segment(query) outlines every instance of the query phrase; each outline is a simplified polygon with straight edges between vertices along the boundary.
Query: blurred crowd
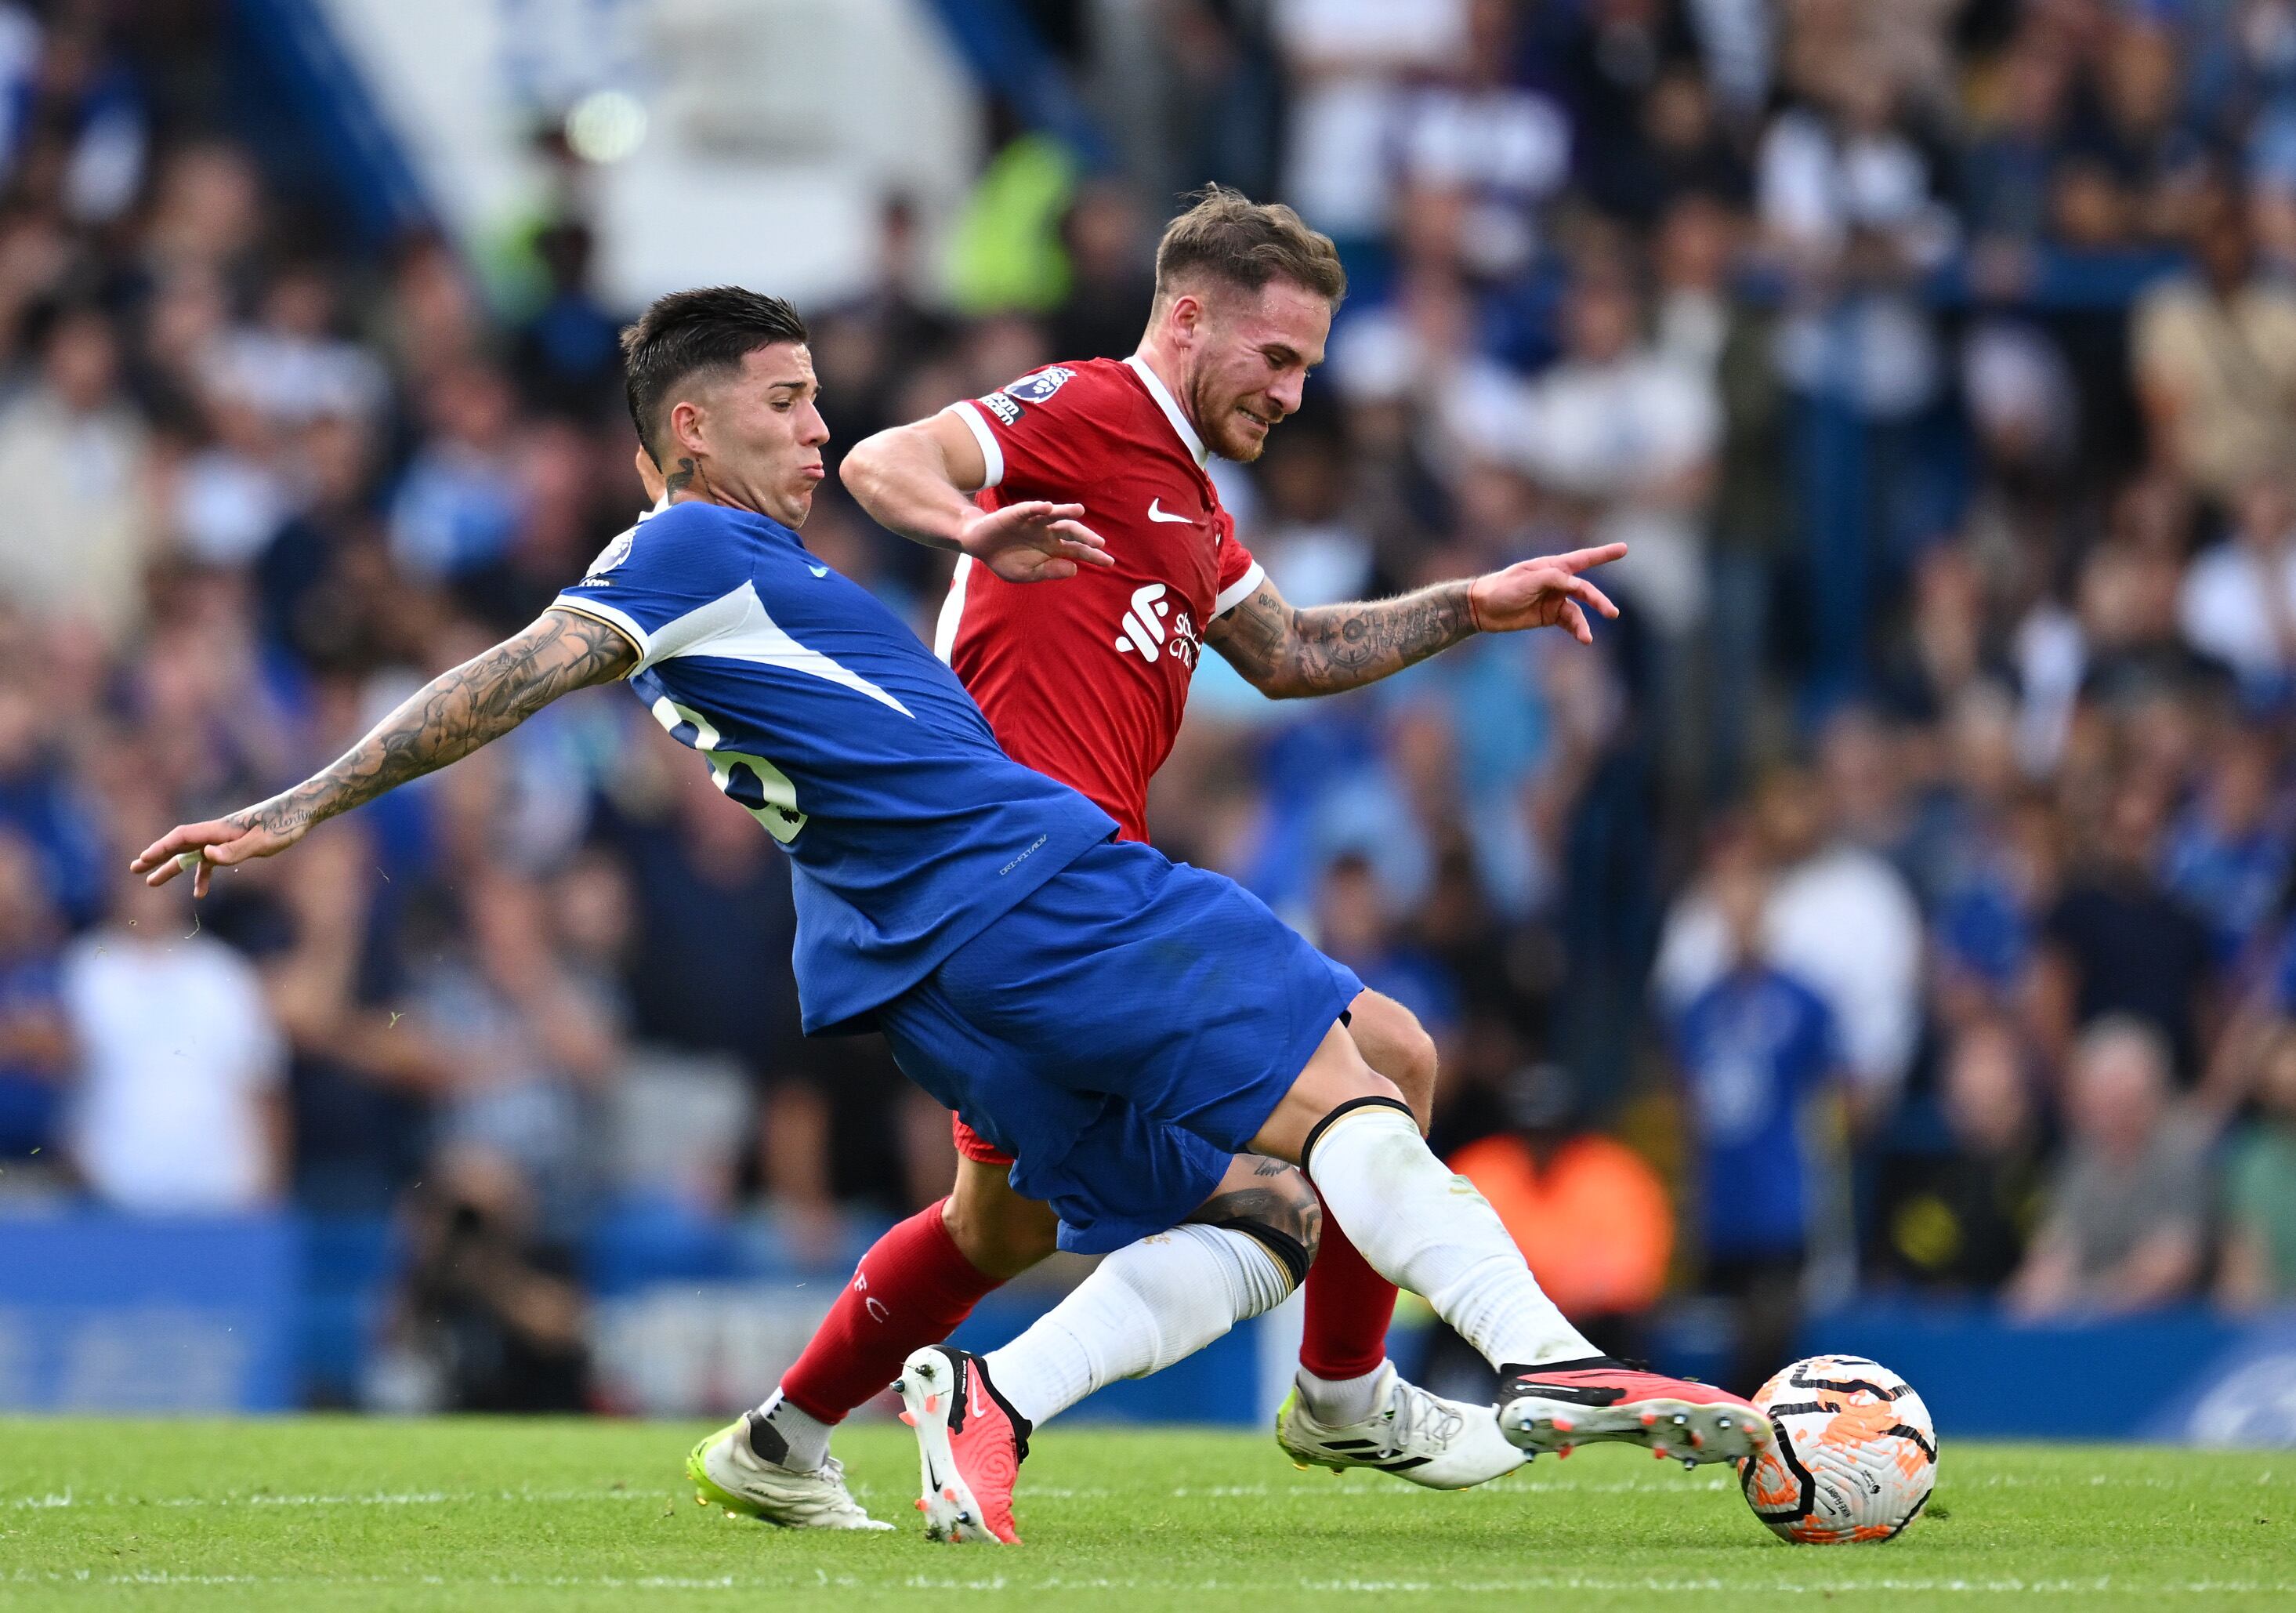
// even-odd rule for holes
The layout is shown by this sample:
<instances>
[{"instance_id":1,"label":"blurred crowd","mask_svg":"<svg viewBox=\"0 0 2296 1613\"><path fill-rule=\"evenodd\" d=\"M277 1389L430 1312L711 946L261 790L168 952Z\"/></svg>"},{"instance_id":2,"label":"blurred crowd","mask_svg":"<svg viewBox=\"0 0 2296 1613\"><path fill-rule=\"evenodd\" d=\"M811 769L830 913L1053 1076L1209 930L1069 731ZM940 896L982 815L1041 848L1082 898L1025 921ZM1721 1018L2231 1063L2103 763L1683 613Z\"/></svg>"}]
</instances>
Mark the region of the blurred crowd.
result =
<instances>
[{"instance_id":1,"label":"blurred crowd","mask_svg":"<svg viewBox=\"0 0 2296 1613\"><path fill-rule=\"evenodd\" d=\"M1596 540L1633 546L1607 584L1627 610L1588 652L1552 635L1479 640L1358 695L1274 707L1210 661L1150 815L1167 850L1234 873L1435 1030L1445 1056L1436 1140L1503 1211L1567 1310L1626 1333L1667 1294L1707 1294L1735 1313L1746 1360L1782 1360L1797 1308L1877 1288L1991 1296L2030 1318L2296 1298L2296 0L1107 0L1025 7L1102 120L1103 150L1077 150L988 96L993 156L954 225L889 196L871 283L810 317L837 447L1058 359L1129 352L1144 315L1154 235L1178 190L1211 178L1291 202L1341 243L1354 280L1324 372L1256 465L1214 467L1244 539L1295 604L1374 596ZM402 1218L413 1255L401 1342L446 1328L467 1404L579 1379L578 1239L602 1213L642 1201L704 1219L752 1213L800 1252L836 1247L840 1214L898 1213L945 1190L947 1127L873 1041L797 1034L784 863L630 700L609 689L562 701L492 748L225 879L201 907L119 876L146 839L299 779L422 680L527 620L638 507L609 308L595 292L578 163L504 259L480 267L440 235L350 251L320 205L284 194L195 64L201 44L97 3L0 8L0 1201L76 1194L151 1214L264 1207ZM947 572L825 491L807 541L924 624Z\"/></svg>"}]
</instances>

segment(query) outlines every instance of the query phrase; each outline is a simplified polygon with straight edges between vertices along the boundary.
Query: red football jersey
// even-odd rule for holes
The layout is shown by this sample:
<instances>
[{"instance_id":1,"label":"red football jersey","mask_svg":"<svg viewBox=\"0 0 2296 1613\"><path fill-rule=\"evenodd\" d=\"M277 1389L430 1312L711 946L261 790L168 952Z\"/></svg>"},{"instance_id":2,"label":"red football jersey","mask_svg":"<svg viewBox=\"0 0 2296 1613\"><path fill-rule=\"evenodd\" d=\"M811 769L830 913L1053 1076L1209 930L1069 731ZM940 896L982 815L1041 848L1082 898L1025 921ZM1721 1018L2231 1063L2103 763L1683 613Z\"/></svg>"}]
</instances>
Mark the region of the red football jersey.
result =
<instances>
[{"instance_id":1,"label":"red football jersey","mask_svg":"<svg viewBox=\"0 0 2296 1613\"><path fill-rule=\"evenodd\" d=\"M1085 566L1074 579L1015 585L961 557L939 622L934 647L978 701L1001 745L1014 760L1079 790L1119 821L1125 838L1146 841L1146 786L1174 745L1206 624L1253 593L1264 573L1240 541L1204 467L1208 451L1153 370L1137 358L1050 366L983 398L950 406L977 438L988 465L983 507L1037 499L1083 505L1083 523L1104 539L1114 566Z\"/></svg>"}]
</instances>

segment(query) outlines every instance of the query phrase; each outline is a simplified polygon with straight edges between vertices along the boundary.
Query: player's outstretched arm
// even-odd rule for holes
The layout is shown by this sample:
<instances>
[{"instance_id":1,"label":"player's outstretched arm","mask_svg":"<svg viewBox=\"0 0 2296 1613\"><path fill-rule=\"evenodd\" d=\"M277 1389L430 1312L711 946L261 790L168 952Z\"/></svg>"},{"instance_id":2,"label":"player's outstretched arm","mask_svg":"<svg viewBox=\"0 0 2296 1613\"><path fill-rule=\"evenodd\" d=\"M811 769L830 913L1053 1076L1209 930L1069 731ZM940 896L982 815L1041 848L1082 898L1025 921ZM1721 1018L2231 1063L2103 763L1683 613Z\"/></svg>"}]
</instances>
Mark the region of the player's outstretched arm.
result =
<instances>
[{"instance_id":1,"label":"player's outstretched arm","mask_svg":"<svg viewBox=\"0 0 2296 1613\"><path fill-rule=\"evenodd\" d=\"M989 479L982 450L964 424L946 413L866 437L848 453L839 473L848 490L875 522L914 542L969 555L1009 581L1042 581L1072 577L1082 565L1111 565L1103 538L1082 523L1083 506L1039 500L1015 503L985 513L969 497Z\"/></svg>"},{"instance_id":2,"label":"player's outstretched arm","mask_svg":"<svg viewBox=\"0 0 2296 1613\"><path fill-rule=\"evenodd\" d=\"M161 885L188 868L196 868L194 895L205 895L212 868L274 854L295 844L314 825L464 756L508 731L564 693L622 677L636 664L639 653L626 636L602 621L554 606L524 630L438 678L410 697L328 768L294 788L223 819L176 827L144 850L129 866L151 885Z\"/></svg>"},{"instance_id":3,"label":"player's outstretched arm","mask_svg":"<svg viewBox=\"0 0 2296 1613\"><path fill-rule=\"evenodd\" d=\"M1516 631L1547 626L1562 626L1582 643L1593 642L1587 610L1615 618L1619 610L1581 572L1624 555L1625 545L1614 544L1527 561L1480 577L1440 583L1396 598L1301 609L1289 605L1271 582L1263 580L1252 595L1215 621L1206 638L1248 680L1271 697L1287 698L1341 692L1387 677L1476 633Z\"/></svg>"}]
</instances>

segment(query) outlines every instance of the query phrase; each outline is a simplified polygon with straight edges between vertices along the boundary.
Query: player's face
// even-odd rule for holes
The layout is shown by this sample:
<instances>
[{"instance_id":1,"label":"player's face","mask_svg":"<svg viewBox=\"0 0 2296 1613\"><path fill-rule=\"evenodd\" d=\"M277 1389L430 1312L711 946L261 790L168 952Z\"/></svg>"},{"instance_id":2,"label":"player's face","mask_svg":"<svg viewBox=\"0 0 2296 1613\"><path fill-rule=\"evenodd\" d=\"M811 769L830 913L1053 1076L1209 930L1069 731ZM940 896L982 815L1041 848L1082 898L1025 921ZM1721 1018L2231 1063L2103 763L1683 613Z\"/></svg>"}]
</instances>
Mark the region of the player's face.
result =
<instances>
[{"instance_id":1,"label":"player's face","mask_svg":"<svg viewBox=\"0 0 2296 1613\"><path fill-rule=\"evenodd\" d=\"M824 472L821 450L831 436L818 407L818 384L806 345L779 342L747 354L739 374L711 388L697 424L708 451L700 469L710 486L696 478L695 490L757 510L792 528L803 524Z\"/></svg>"},{"instance_id":2,"label":"player's face","mask_svg":"<svg viewBox=\"0 0 2296 1613\"><path fill-rule=\"evenodd\" d=\"M1208 449L1225 458L1245 463L1258 458L1274 425L1299 409L1308 373L1323 360L1332 314L1328 300L1306 287L1276 279L1252 294L1227 287L1209 292L1197 327L1196 360L1188 385L1190 412Z\"/></svg>"}]
</instances>

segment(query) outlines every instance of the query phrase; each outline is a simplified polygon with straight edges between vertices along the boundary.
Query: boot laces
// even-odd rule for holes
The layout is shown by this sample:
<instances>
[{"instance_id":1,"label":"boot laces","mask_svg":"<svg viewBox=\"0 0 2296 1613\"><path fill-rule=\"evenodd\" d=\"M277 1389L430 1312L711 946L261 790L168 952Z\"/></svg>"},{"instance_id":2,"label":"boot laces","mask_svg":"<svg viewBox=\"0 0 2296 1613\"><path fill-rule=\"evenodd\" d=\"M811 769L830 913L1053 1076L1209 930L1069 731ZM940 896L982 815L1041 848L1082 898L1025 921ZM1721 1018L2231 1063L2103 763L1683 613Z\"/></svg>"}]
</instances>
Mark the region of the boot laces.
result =
<instances>
[{"instance_id":1,"label":"boot laces","mask_svg":"<svg viewBox=\"0 0 2296 1613\"><path fill-rule=\"evenodd\" d=\"M1400 1453L1421 1442L1445 1448L1458 1436L1464 1426L1464 1417L1449 1403L1420 1387L1398 1379L1386 1415L1389 1427L1388 1453Z\"/></svg>"}]
</instances>

